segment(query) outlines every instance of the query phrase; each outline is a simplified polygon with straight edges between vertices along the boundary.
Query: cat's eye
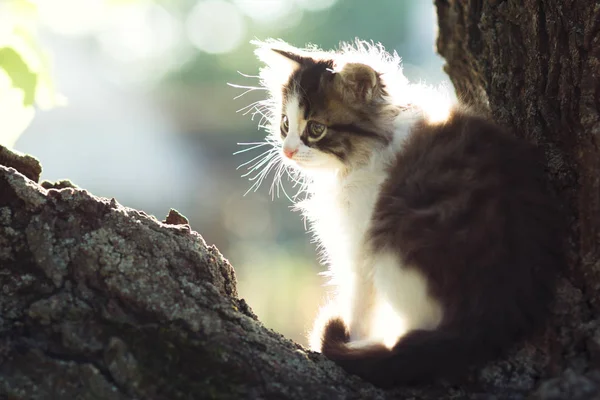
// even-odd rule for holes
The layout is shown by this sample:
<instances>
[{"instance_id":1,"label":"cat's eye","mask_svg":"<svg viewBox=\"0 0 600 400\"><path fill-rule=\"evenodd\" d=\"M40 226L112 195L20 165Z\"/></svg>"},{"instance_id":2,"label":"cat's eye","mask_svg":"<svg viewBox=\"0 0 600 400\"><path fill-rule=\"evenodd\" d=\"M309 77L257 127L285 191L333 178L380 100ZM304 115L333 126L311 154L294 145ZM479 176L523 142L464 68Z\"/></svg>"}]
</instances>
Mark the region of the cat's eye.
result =
<instances>
[{"instance_id":1,"label":"cat's eye","mask_svg":"<svg viewBox=\"0 0 600 400\"><path fill-rule=\"evenodd\" d=\"M283 137L286 137L289 131L289 121L287 116L286 115L282 115L281 123L280 125L281 133Z\"/></svg>"},{"instance_id":2,"label":"cat's eye","mask_svg":"<svg viewBox=\"0 0 600 400\"><path fill-rule=\"evenodd\" d=\"M307 126L308 132L311 137L315 139L320 139L324 134L326 130L326 126L323 124L313 121L309 121Z\"/></svg>"}]
</instances>

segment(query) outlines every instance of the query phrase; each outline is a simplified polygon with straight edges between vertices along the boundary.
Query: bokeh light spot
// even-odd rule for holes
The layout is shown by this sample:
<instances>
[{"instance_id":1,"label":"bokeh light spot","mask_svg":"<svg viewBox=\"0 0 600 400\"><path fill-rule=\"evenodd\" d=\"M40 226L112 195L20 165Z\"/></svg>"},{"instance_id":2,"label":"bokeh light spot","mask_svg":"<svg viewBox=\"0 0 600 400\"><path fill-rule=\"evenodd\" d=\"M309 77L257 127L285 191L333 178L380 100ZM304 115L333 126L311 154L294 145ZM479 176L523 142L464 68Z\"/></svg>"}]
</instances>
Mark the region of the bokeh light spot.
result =
<instances>
[{"instance_id":1,"label":"bokeh light spot","mask_svg":"<svg viewBox=\"0 0 600 400\"><path fill-rule=\"evenodd\" d=\"M294 0L296 4L300 7L306 10L311 11L319 11L324 10L330 7L335 4L337 0Z\"/></svg>"},{"instance_id":2,"label":"bokeh light spot","mask_svg":"<svg viewBox=\"0 0 600 400\"><path fill-rule=\"evenodd\" d=\"M222 0L205 0L197 3L190 13L186 22L186 28L189 39L194 46L205 52L214 54L225 53L232 51L239 45L243 37L245 30L245 22L243 17L237 7L230 3Z\"/></svg>"},{"instance_id":3,"label":"bokeh light spot","mask_svg":"<svg viewBox=\"0 0 600 400\"><path fill-rule=\"evenodd\" d=\"M151 3L133 3L114 8L107 23L107 27L98 34L98 39L104 51L115 59L126 62L134 61L140 59L150 59L165 56L180 40L180 22L161 6Z\"/></svg>"},{"instance_id":4,"label":"bokeh light spot","mask_svg":"<svg viewBox=\"0 0 600 400\"><path fill-rule=\"evenodd\" d=\"M42 22L54 32L65 35L81 35L91 33L98 29L105 20L107 9L107 3L103 0L35 0L34 2L38 7L39 15Z\"/></svg>"},{"instance_id":5,"label":"bokeh light spot","mask_svg":"<svg viewBox=\"0 0 600 400\"><path fill-rule=\"evenodd\" d=\"M265 23L274 22L281 19L285 26L287 24L284 18L286 18L296 11L294 6L294 2L289 0L234 0L234 4L245 14L254 20L260 23ZM326 2L331 0L323 0Z\"/></svg>"}]
</instances>

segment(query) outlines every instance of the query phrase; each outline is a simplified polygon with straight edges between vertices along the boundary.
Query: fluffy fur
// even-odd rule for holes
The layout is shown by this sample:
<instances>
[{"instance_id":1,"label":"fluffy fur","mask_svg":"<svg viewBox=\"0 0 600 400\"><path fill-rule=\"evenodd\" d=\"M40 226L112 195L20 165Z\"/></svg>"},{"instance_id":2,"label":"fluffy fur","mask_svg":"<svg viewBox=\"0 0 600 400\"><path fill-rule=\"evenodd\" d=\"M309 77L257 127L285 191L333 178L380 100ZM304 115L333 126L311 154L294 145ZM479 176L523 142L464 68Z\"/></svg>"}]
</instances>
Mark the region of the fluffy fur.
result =
<instances>
[{"instance_id":1,"label":"fluffy fur","mask_svg":"<svg viewBox=\"0 0 600 400\"><path fill-rule=\"evenodd\" d=\"M351 372L383 387L462 375L469 366L494 358L541 326L552 300L556 274L562 264L561 226L555 204L545 188L544 169L537 151L491 122L450 106L446 93L421 85L409 84L402 74L398 55L386 53L382 46L359 41L342 45L338 51L326 52L313 47L299 50L280 41L256 42L258 56L266 65L260 72L261 85L271 95L266 101L253 106L264 116L272 148L250 166L261 182L267 172L275 167L277 181L287 170L300 185L304 198L296 197L296 207L306 217L317 240L337 295L315 323L312 345Z\"/></svg>"}]
</instances>

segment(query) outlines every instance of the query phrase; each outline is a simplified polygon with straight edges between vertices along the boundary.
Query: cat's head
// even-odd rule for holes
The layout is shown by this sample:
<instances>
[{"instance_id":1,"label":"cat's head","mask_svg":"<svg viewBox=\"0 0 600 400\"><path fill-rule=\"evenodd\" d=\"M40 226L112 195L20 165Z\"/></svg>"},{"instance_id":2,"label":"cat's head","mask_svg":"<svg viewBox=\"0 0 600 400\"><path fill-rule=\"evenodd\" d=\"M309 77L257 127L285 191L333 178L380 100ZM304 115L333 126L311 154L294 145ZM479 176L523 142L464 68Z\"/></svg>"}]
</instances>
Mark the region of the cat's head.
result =
<instances>
[{"instance_id":1,"label":"cat's head","mask_svg":"<svg viewBox=\"0 0 600 400\"><path fill-rule=\"evenodd\" d=\"M366 63L354 62L343 53L323 52L316 49L298 49L279 41L255 42L258 46L256 54L266 65L261 71L261 82L271 93L270 133L280 145L281 156L289 165L306 172L327 170L334 171L338 170L347 171L365 164L379 150L389 145L393 138L394 119L398 113L398 107L390 105L387 89L382 78L382 73Z\"/></svg>"}]
</instances>

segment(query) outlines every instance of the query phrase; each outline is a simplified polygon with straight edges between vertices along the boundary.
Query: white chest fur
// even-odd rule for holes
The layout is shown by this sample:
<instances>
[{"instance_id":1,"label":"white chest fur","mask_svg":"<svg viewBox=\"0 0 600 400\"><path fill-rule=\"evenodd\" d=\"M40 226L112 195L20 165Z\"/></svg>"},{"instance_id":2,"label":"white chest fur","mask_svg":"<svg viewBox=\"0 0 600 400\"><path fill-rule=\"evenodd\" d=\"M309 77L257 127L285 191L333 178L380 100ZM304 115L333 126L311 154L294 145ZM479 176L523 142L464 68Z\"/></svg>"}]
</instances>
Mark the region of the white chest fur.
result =
<instances>
[{"instance_id":1,"label":"white chest fur","mask_svg":"<svg viewBox=\"0 0 600 400\"><path fill-rule=\"evenodd\" d=\"M386 178L382 166L356 171L342 178L336 177L323 178L315 182L313 187L314 191L312 197L301 204L301 209L307 218L316 237L321 246L322 253L329 268L334 281L341 279L340 274L355 273L355 259L363 251L365 235L369 227L374 208L378 197L381 185Z\"/></svg>"},{"instance_id":2,"label":"white chest fur","mask_svg":"<svg viewBox=\"0 0 600 400\"><path fill-rule=\"evenodd\" d=\"M357 333L351 333L351 338L360 340L370 338L381 339L387 344L393 344L401 333L413 329L435 329L442 319L442 310L439 304L429 296L427 282L418 270L402 266L399 255L393 253L371 254L365 242L381 187L386 178L386 163L380 162L341 178L333 176L316 181L311 185L312 196L298 206L307 218L319 244L333 284L337 287L339 313L348 321L354 321L350 325Z\"/></svg>"}]
</instances>

